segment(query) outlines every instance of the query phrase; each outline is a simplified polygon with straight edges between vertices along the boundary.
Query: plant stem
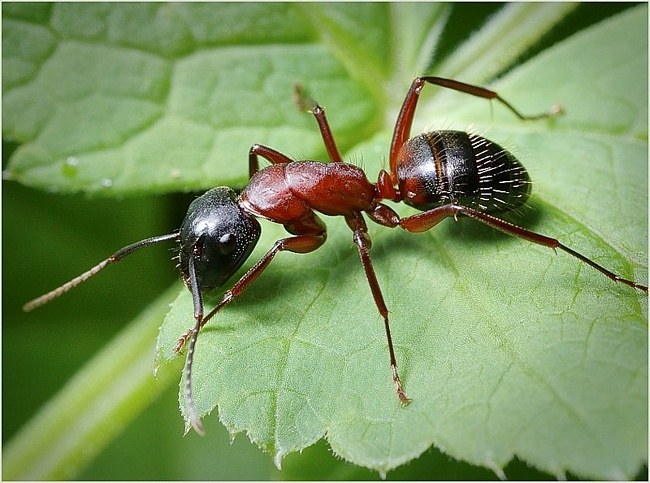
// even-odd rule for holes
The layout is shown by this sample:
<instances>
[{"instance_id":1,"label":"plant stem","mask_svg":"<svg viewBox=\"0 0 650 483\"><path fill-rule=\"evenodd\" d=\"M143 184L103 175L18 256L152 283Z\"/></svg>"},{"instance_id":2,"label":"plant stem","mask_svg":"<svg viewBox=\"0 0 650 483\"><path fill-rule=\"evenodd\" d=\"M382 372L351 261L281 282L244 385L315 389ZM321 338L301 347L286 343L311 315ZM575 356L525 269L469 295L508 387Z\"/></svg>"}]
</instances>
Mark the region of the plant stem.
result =
<instances>
[{"instance_id":1,"label":"plant stem","mask_svg":"<svg viewBox=\"0 0 650 483\"><path fill-rule=\"evenodd\" d=\"M3 452L3 479L14 480L51 480L68 479L79 473L114 438L170 384L178 377L181 360L160 369L154 378L153 371L153 356L158 329L169 307L169 303L179 291L176 283L151 304L90 361L8 442Z\"/></svg>"}]
</instances>

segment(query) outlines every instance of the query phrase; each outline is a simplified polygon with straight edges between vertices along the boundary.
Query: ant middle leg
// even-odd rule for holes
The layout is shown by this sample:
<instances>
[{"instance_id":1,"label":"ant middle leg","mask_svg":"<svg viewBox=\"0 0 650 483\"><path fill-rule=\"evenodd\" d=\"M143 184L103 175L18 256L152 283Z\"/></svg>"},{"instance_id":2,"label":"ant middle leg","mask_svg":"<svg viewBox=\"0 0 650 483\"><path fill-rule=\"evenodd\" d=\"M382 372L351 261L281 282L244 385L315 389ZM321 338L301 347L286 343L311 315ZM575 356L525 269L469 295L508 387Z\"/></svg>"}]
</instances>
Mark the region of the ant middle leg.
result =
<instances>
[{"instance_id":1,"label":"ant middle leg","mask_svg":"<svg viewBox=\"0 0 650 483\"><path fill-rule=\"evenodd\" d=\"M430 229L444 219L451 216L455 217L460 213L506 234L518 237L539 245L554 249L559 249L587 264L612 280L629 286L647 293L648 287L631 280L622 277L609 270L587 257L563 244L558 240L523 228L486 213L464 206L452 204L448 204L400 220L399 226L410 232L422 232Z\"/></svg>"},{"instance_id":2,"label":"ant middle leg","mask_svg":"<svg viewBox=\"0 0 650 483\"><path fill-rule=\"evenodd\" d=\"M346 218L347 224L353 231L353 240L357 247L366 278L369 284L374 301L384 322L390 360L393 381L397 395L402 404L408 404L412 401L407 396L403 388L398 372L396 358L392 341L387 308L369 255L369 251L371 246L371 240L367 233L367 226L361 214L358 213L354 215Z\"/></svg>"},{"instance_id":3,"label":"ant middle leg","mask_svg":"<svg viewBox=\"0 0 650 483\"><path fill-rule=\"evenodd\" d=\"M174 348L174 352L180 352L183 346L189 340L184 368L185 386L185 395L190 423L197 433L204 434L204 430L194 402L192 386L192 369L198 334L202 327L224 307L245 291L263 272L269 265L277 253L284 251L289 251L297 253L307 253L315 250L323 244L326 238L325 232L320 233L296 236L277 240L271 249L232 286L229 290L225 292L220 302L204 317L198 317L194 326L186 331L178 340Z\"/></svg>"}]
</instances>

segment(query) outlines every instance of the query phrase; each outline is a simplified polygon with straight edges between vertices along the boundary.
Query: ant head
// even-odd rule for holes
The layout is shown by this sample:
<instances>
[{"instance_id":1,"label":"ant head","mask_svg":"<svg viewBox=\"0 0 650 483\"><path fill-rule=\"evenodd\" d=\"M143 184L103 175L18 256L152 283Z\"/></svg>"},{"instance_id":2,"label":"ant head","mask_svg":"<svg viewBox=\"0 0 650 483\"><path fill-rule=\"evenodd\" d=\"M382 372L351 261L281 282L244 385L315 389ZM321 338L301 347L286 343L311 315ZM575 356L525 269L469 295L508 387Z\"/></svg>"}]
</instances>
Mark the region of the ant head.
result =
<instances>
[{"instance_id":1,"label":"ant head","mask_svg":"<svg viewBox=\"0 0 650 483\"><path fill-rule=\"evenodd\" d=\"M196 280L200 292L205 293L225 283L241 266L253 250L260 236L261 228L257 220L242 209L237 202L237 197L234 191L227 187L218 187L210 190L191 203L180 230L180 268L185 282L189 286L191 282L189 260L192 258Z\"/></svg>"}]
</instances>

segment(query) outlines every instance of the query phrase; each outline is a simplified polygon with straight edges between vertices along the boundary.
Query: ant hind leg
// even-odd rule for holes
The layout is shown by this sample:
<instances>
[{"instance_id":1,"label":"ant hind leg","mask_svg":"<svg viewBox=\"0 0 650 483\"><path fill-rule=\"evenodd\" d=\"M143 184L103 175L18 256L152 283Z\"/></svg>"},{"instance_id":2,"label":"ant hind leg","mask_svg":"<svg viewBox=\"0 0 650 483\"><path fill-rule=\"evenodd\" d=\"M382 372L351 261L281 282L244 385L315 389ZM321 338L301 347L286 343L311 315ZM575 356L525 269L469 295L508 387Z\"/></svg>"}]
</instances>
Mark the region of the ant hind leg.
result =
<instances>
[{"instance_id":1,"label":"ant hind leg","mask_svg":"<svg viewBox=\"0 0 650 483\"><path fill-rule=\"evenodd\" d=\"M614 281L622 283L646 293L648 292L648 287L631 280L623 278L600 265L589 258L564 245L558 240L523 228L486 213L462 205L448 204L400 220L399 225L404 229L410 232L422 232L431 228L447 217L462 214L504 233L521 238L533 243L553 249L559 249L580 260Z\"/></svg>"}]
</instances>

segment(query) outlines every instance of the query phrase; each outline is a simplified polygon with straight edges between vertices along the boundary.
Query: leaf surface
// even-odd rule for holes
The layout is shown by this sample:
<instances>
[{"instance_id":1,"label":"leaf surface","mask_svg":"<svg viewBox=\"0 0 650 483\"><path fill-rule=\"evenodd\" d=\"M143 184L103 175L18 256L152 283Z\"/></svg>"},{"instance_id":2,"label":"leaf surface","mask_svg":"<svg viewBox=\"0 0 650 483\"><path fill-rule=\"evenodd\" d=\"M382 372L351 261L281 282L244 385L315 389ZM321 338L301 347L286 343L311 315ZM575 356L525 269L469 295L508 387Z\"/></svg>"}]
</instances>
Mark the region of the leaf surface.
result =
<instances>
[{"instance_id":1,"label":"leaf surface","mask_svg":"<svg viewBox=\"0 0 650 483\"><path fill-rule=\"evenodd\" d=\"M107 195L198 189L214 184L245 184L247 151L253 142L265 143L289 152L319 153L320 140L309 119L294 106L291 95L294 84L309 82L309 87L329 102L339 117L338 127L344 130L370 122L375 111L366 91L350 79L341 63L322 45L314 41L292 5L223 5L217 11L208 5L158 4L130 4L117 7L55 5L48 27L16 18L5 19L5 65L3 117L13 121L4 127L3 136L22 144L12 157L4 176L44 189L68 192L82 190ZM25 37L42 37L36 50L27 52L20 48ZM231 27L214 30L215 22ZM143 33L139 25L155 25Z\"/></svg>"},{"instance_id":2,"label":"leaf surface","mask_svg":"<svg viewBox=\"0 0 650 483\"><path fill-rule=\"evenodd\" d=\"M569 257L498 234L464 221L449 223L419 237L372 228L374 263L391 312L393 336L402 374L414 403L401 409L391 385L385 336L346 227L331 222L328 243L316 253L300 256L282 254L243 301L234 302L203 331L195 361L195 392L201 414L218 407L219 417L232 433L246 431L253 441L280 458L326 437L335 452L349 461L385 472L419 455L432 444L455 457L494 469L498 473L514 455L559 477L567 472L593 477L624 478L634 475L645 456L645 424L647 357L646 297L608 280ZM641 41L645 30L628 15L573 38L504 77L497 88L529 113L566 99L567 116L547 123L511 123L510 114L495 106L494 114L481 103L458 111L458 118L483 123L491 136L527 150L525 159L534 177L541 177L526 227L559 236L568 246L579 247L605 265L645 280L647 166L645 162L644 61L624 47ZM161 335L161 347L168 347L186 327L192 300L182 293ZM605 71L598 69L598 58L584 56L598 45L613 50L611 37L621 38L617 49L607 56L617 61ZM551 78L569 78L563 69L586 73L597 90L585 93L580 82L565 82L559 90ZM253 258L285 234L280 229L265 226L266 234ZM420 123L431 122L438 103L434 99L421 105ZM349 156L373 164L373 141ZM623 81L608 74L620 67L635 72ZM390 130L376 136L376 142L388 146Z\"/></svg>"}]
</instances>

